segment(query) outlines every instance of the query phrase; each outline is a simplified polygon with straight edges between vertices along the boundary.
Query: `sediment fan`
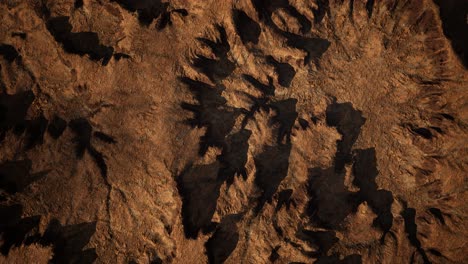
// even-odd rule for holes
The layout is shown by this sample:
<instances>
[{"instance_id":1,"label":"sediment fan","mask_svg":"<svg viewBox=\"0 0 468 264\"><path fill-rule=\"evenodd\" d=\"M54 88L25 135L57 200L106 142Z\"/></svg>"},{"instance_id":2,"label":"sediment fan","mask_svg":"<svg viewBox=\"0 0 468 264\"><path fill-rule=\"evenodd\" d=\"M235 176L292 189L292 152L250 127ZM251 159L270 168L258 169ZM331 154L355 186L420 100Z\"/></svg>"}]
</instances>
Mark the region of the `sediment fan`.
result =
<instances>
[{"instance_id":1,"label":"sediment fan","mask_svg":"<svg viewBox=\"0 0 468 264\"><path fill-rule=\"evenodd\" d=\"M468 1L393 0L379 1L336 0L148 1L92 1L10 1L0 2L0 138L0 263L414 263L467 263L466 159L468 54Z\"/></svg>"}]
</instances>

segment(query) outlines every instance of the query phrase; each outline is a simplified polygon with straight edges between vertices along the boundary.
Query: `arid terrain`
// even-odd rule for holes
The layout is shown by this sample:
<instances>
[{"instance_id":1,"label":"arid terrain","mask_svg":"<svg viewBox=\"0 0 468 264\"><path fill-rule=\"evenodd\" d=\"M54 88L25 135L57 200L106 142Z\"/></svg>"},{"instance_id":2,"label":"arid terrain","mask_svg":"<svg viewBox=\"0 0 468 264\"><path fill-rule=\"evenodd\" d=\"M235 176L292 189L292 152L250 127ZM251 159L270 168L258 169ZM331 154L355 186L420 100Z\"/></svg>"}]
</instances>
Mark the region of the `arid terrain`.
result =
<instances>
[{"instance_id":1,"label":"arid terrain","mask_svg":"<svg viewBox=\"0 0 468 264\"><path fill-rule=\"evenodd\" d=\"M462 0L0 0L0 263L172 263L176 264L219 263L346 263L468 263L468 1Z\"/></svg>"}]
</instances>

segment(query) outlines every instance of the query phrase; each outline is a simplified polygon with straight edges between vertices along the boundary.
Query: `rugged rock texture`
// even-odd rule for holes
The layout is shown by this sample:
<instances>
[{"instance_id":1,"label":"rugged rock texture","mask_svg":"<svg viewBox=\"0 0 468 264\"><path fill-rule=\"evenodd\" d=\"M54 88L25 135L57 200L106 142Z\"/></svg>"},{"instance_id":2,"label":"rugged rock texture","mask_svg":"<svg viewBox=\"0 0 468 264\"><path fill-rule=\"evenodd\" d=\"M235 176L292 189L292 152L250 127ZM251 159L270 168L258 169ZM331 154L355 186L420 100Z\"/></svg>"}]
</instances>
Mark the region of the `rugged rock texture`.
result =
<instances>
[{"instance_id":1,"label":"rugged rock texture","mask_svg":"<svg viewBox=\"0 0 468 264\"><path fill-rule=\"evenodd\" d=\"M468 1L426 0L242 0L238 1L190 0L63 0L5 0L0 5L0 263L468 263L467 198Z\"/></svg>"}]
</instances>

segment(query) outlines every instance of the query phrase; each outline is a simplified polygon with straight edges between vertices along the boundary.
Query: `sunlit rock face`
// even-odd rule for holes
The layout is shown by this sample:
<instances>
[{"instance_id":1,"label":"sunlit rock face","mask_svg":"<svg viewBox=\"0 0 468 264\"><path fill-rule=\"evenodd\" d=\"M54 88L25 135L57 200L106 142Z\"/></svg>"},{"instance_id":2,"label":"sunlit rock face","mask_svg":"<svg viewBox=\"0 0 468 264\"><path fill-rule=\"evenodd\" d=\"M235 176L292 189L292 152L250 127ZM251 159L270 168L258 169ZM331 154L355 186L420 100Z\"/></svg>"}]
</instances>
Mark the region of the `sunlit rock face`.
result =
<instances>
[{"instance_id":1,"label":"sunlit rock face","mask_svg":"<svg viewBox=\"0 0 468 264\"><path fill-rule=\"evenodd\" d=\"M93 0L39 1L0 1L0 263L467 263L466 156L467 117L468 5L463 1L411 0L358 1L348 0L251 0L229 1L178 0L98 1Z\"/></svg>"}]
</instances>

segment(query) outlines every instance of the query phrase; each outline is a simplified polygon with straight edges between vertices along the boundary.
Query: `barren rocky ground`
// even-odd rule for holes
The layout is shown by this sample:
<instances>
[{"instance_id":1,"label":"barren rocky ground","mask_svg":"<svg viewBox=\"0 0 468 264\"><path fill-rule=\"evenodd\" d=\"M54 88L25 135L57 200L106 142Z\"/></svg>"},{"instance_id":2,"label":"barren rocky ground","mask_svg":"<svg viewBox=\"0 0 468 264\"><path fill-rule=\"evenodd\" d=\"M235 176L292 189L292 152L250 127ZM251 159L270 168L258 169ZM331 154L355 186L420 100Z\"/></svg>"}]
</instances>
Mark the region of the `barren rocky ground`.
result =
<instances>
[{"instance_id":1,"label":"barren rocky ground","mask_svg":"<svg viewBox=\"0 0 468 264\"><path fill-rule=\"evenodd\" d=\"M467 197L468 145L468 1L460 0L147 0L1 0L0 11L0 263L456 263L468 263Z\"/></svg>"}]
</instances>

